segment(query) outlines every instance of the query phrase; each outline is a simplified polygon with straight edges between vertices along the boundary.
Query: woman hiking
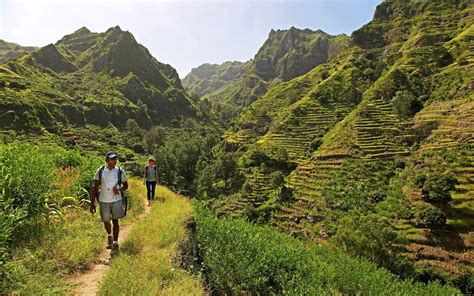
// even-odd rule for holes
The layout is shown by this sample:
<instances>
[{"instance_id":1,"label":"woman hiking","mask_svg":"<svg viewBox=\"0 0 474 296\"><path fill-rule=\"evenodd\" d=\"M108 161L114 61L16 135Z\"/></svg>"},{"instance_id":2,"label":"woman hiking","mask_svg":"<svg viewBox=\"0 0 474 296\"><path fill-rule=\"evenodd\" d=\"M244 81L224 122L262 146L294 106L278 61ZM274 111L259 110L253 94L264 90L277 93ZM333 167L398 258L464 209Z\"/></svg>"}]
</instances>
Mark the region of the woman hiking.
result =
<instances>
[{"instance_id":1,"label":"woman hiking","mask_svg":"<svg viewBox=\"0 0 474 296\"><path fill-rule=\"evenodd\" d=\"M146 184L147 192L148 206L152 205L151 204L151 200L154 200L155 193L155 189L158 182L159 181L158 176L157 168L155 164L156 160L152 157L151 156L148 160L148 164L144 169L144 183Z\"/></svg>"}]
</instances>

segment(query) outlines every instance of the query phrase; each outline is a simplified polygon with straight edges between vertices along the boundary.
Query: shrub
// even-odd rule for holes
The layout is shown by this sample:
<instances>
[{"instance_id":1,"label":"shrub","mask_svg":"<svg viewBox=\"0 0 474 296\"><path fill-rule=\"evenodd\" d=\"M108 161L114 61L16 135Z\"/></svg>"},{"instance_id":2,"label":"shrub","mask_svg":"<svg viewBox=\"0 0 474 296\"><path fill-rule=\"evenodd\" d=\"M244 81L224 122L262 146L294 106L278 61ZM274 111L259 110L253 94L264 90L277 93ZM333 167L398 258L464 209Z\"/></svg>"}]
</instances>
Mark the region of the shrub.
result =
<instances>
[{"instance_id":1,"label":"shrub","mask_svg":"<svg viewBox=\"0 0 474 296\"><path fill-rule=\"evenodd\" d=\"M336 246L340 247L347 253L354 256L359 256L367 258L371 261L396 273L405 277L412 275L415 269L405 260L394 252L392 246L395 243L399 242L398 234L393 229L388 222L375 215L371 214L366 216L362 215L346 216L339 221L336 234L331 238L331 242Z\"/></svg>"},{"instance_id":2,"label":"shrub","mask_svg":"<svg viewBox=\"0 0 474 296\"><path fill-rule=\"evenodd\" d=\"M413 220L415 225L419 227L435 228L439 228L443 227L446 223L446 215L439 209L427 203L420 202L413 208L414 216Z\"/></svg>"},{"instance_id":3,"label":"shrub","mask_svg":"<svg viewBox=\"0 0 474 296\"><path fill-rule=\"evenodd\" d=\"M398 114L401 119L406 119L414 115L423 108L423 103L410 92L408 91L397 91L395 95L392 100L392 104L394 112Z\"/></svg>"},{"instance_id":4,"label":"shrub","mask_svg":"<svg viewBox=\"0 0 474 296\"><path fill-rule=\"evenodd\" d=\"M248 164L248 166L258 166L262 163L267 162L269 159L269 157L262 151L258 149L250 149L247 154L247 158L251 161Z\"/></svg>"},{"instance_id":5,"label":"shrub","mask_svg":"<svg viewBox=\"0 0 474 296\"><path fill-rule=\"evenodd\" d=\"M328 246L320 246L309 243L305 243L267 227L256 226L241 220L220 220L201 204L195 204L196 234L203 275L212 291L217 294L239 295L272 294L324 295L344 294L353 295L357 294L378 295L386 294L395 295L460 295L459 291L449 286L443 287L436 282L426 284L414 283L410 280L403 281L384 269L378 269L374 264L362 259L353 258Z\"/></svg>"},{"instance_id":6,"label":"shrub","mask_svg":"<svg viewBox=\"0 0 474 296\"><path fill-rule=\"evenodd\" d=\"M1 211L0 218L2 233L0 243L1 260L5 262L5 257L13 243L20 242L26 238L30 240L38 234L37 227L47 219L55 217L62 217L61 209L65 196L59 195L66 192L74 194L74 202L80 201L81 195L87 194L92 185L93 174L98 166L98 158L82 156L78 151L44 145L12 144L0 148L0 184L1 192L0 207ZM75 175L68 177L67 172ZM67 180L61 178L65 176Z\"/></svg>"},{"instance_id":7,"label":"shrub","mask_svg":"<svg viewBox=\"0 0 474 296\"><path fill-rule=\"evenodd\" d=\"M322 138L321 137L317 137L313 139L310 144L310 152L316 151L319 148L323 142Z\"/></svg>"},{"instance_id":8,"label":"shrub","mask_svg":"<svg viewBox=\"0 0 474 296\"><path fill-rule=\"evenodd\" d=\"M452 199L450 193L450 191L454 190L457 183L456 177L450 174L432 173L428 174L422 188L427 192L428 201L437 202L448 202Z\"/></svg>"},{"instance_id":9,"label":"shrub","mask_svg":"<svg viewBox=\"0 0 474 296\"><path fill-rule=\"evenodd\" d=\"M284 178L284 174L280 171L275 171L270 174L270 180L272 188L276 189L280 187L284 184L285 179Z\"/></svg>"}]
</instances>

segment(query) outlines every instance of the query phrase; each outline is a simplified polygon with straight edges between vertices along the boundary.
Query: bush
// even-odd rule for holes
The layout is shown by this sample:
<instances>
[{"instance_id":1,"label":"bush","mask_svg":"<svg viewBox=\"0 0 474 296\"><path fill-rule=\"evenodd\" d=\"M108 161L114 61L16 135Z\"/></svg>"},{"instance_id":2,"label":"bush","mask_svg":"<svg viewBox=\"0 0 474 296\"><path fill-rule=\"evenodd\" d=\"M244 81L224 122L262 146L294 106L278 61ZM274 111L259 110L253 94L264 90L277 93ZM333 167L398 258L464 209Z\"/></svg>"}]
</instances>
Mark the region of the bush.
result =
<instances>
[{"instance_id":1,"label":"bush","mask_svg":"<svg viewBox=\"0 0 474 296\"><path fill-rule=\"evenodd\" d=\"M317 137L313 139L310 144L310 152L316 151L321 145L323 142L322 138L318 137Z\"/></svg>"},{"instance_id":2,"label":"bush","mask_svg":"<svg viewBox=\"0 0 474 296\"><path fill-rule=\"evenodd\" d=\"M392 100L392 104L394 112L398 114L401 119L406 119L414 115L423 108L423 103L410 92L408 91L398 91L395 95Z\"/></svg>"},{"instance_id":3,"label":"bush","mask_svg":"<svg viewBox=\"0 0 474 296\"><path fill-rule=\"evenodd\" d=\"M252 149L248 151L247 156L247 158L251 161L246 165L249 166L258 166L262 163L267 163L270 158L262 151L258 149Z\"/></svg>"},{"instance_id":4,"label":"bush","mask_svg":"<svg viewBox=\"0 0 474 296\"><path fill-rule=\"evenodd\" d=\"M2 231L0 249L3 262L12 243L20 242L25 238L31 239L37 234L36 227L47 219L55 217L62 217L61 208L65 197L62 193L73 193L75 202L80 200L81 196L88 194L88 190L92 187L92 177L98 165L98 158L82 156L78 151L44 145L12 144L0 149L0 184L1 192L0 207L1 211L0 220Z\"/></svg>"},{"instance_id":5,"label":"bush","mask_svg":"<svg viewBox=\"0 0 474 296\"><path fill-rule=\"evenodd\" d=\"M284 175L281 171L274 171L276 172L272 172L269 177L270 177L271 187L275 189L280 188L284 183L285 182Z\"/></svg>"},{"instance_id":6,"label":"bush","mask_svg":"<svg viewBox=\"0 0 474 296\"><path fill-rule=\"evenodd\" d=\"M426 176L426 179L422 187L425 192L427 192L427 200L433 202L442 202L446 203L452 200L451 199L450 191L454 190L457 183L456 179L452 174L431 173Z\"/></svg>"},{"instance_id":7,"label":"bush","mask_svg":"<svg viewBox=\"0 0 474 296\"><path fill-rule=\"evenodd\" d=\"M413 208L414 216L414 224L418 227L436 228L440 228L446 225L446 216L444 212L437 208L427 203L420 202Z\"/></svg>"},{"instance_id":8,"label":"bush","mask_svg":"<svg viewBox=\"0 0 474 296\"><path fill-rule=\"evenodd\" d=\"M404 277L410 276L414 274L414 267L410 265L407 261L393 251L392 245L399 242L398 234L393 229L388 222L375 215L371 214L366 216L362 215L346 216L339 221L336 234L331 238L331 242L336 246L340 247L347 253L354 256L359 256L367 258L379 266L384 267L395 273Z\"/></svg>"},{"instance_id":9,"label":"bush","mask_svg":"<svg viewBox=\"0 0 474 296\"><path fill-rule=\"evenodd\" d=\"M219 220L200 204L195 204L195 211L197 239L203 275L206 280L210 290L217 294L239 295L272 294L324 295L344 294L353 295L357 294L378 295L460 295L459 291L449 286L443 287L435 282L427 284L414 283L410 280L402 281L385 269L378 269L374 264L362 259L351 258L345 254L330 247L304 243L267 227L260 227L241 220Z\"/></svg>"}]
</instances>

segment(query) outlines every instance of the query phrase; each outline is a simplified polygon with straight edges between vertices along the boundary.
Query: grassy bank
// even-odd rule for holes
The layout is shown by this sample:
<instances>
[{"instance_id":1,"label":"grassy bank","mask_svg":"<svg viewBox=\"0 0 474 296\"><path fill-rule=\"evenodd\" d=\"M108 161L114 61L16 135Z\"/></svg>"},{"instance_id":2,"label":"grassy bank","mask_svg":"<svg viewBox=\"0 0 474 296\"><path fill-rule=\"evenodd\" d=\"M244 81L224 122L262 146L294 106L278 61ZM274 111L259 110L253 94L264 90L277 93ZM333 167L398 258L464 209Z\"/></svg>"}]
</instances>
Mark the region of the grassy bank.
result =
<instances>
[{"instance_id":1,"label":"grassy bank","mask_svg":"<svg viewBox=\"0 0 474 296\"><path fill-rule=\"evenodd\" d=\"M343 294L354 295L358 294L373 295L460 295L459 291L449 286L442 286L435 282L428 284L414 283L408 280L403 281L386 270L379 268L367 260L352 258L345 254L325 246L319 246L311 243L307 245L300 241L267 227L260 227L241 220L226 220L219 219L202 206L196 205L197 237L202 270L210 289L218 294L236 295L243 294L273 294L326 295Z\"/></svg>"},{"instance_id":2,"label":"grassy bank","mask_svg":"<svg viewBox=\"0 0 474 296\"><path fill-rule=\"evenodd\" d=\"M113 262L111 268L103 280L101 288L101 294L106 295L203 295L204 291L199 279L176 267L171 262L177 251L178 244L186 237L185 222L192 214L192 208L189 202L185 199L176 195L165 187L157 186L157 197L164 198L164 202L155 201L147 215L133 226L126 241L122 243L122 252ZM146 194L144 186L131 186L130 191L135 194L144 196Z\"/></svg>"},{"instance_id":3,"label":"grassy bank","mask_svg":"<svg viewBox=\"0 0 474 296\"><path fill-rule=\"evenodd\" d=\"M63 148L51 145L42 145L12 144L8 146L0 146L0 158L1 176L0 180L1 210L0 215L1 241L0 291L7 293L18 293L22 295L55 295L68 294L71 288L68 278L72 273L83 270L95 261L99 253L104 249L106 236L98 214L94 215L89 213L88 201L94 173L103 160L80 150ZM144 202L138 200L134 195L130 199L132 209L124 222L131 223L144 209Z\"/></svg>"}]
</instances>

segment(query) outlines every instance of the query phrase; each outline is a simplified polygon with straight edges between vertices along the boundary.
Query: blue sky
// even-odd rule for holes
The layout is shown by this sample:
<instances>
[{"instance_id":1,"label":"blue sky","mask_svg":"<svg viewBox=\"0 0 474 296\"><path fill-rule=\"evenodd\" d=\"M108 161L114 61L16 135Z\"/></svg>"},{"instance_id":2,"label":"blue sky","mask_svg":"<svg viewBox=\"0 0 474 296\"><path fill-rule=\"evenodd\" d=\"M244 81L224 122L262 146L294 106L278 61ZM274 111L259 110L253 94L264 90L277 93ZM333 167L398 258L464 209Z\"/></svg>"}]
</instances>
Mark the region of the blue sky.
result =
<instances>
[{"instance_id":1,"label":"blue sky","mask_svg":"<svg viewBox=\"0 0 474 296\"><path fill-rule=\"evenodd\" d=\"M372 19L375 6L382 0L253 0L223 0L219 1L201 0L157 0L153 1L111 0L0 0L0 39L24 45L44 46L50 43L54 43L62 37L84 26L95 32L102 32L110 27L118 25L124 30L130 31L140 43L147 47L155 58L176 68L182 79L192 68L204 63L220 63L231 60L245 61L251 59L266 39L271 29L287 29L293 26L299 28L320 29L331 34L350 33Z\"/></svg>"}]
</instances>

